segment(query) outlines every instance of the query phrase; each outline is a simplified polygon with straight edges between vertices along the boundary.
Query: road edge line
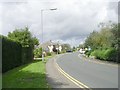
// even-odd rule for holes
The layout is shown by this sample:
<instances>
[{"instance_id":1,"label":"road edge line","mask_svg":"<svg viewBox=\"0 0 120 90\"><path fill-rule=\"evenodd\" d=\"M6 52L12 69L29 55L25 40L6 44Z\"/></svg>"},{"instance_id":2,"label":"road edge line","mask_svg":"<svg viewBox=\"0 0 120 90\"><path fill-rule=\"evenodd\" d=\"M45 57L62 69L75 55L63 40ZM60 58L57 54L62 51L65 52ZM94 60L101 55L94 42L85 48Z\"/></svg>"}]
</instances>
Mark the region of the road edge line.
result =
<instances>
[{"instance_id":1,"label":"road edge line","mask_svg":"<svg viewBox=\"0 0 120 90\"><path fill-rule=\"evenodd\" d=\"M105 65L115 67L119 67L119 65L116 65L108 64L104 62L95 61L83 59L89 62L92 62L93 63ZM78 54L78 56L81 60L80 55L80 54Z\"/></svg>"},{"instance_id":2,"label":"road edge line","mask_svg":"<svg viewBox=\"0 0 120 90\"><path fill-rule=\"evenodd\" d=\"M67 78L75 84L81 88L85 88L74 81L61 70L62 69L58 67L60 66L56 65L57 68L59 72L60 72Z\"/></svg>"},{"instance_id":3,"label":"road edge line","mask_svg":"<svg viewBox=\"0 0 120 90\"><path fill-rule=\"evenodd\" d=\"M60 67L57 63L55 58L54 61L55 59L55 64L59 72L62 74L71 81L78 86L83 89L86 90L87 87L87 90L90 89L88 90L92 90L92 89L88 87L88 86L77 80L64 71L61 67L60 69Z\"/></svg>"}]
</instances>

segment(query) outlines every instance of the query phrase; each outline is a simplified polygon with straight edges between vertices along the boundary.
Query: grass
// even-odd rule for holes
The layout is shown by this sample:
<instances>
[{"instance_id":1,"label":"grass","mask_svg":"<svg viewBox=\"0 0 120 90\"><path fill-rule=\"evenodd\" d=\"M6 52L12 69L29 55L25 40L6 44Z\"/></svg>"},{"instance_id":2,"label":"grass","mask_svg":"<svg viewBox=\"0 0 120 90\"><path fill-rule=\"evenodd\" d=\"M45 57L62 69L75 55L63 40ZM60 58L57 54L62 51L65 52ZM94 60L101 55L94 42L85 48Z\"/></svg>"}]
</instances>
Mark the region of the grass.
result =
<instances>
[{"instance_id":1,"label":"grass","mask_svg":"<svg viewBox=\"0 0 120 90\"><path fill-rule=\"evenodd\" d=\"M52 55L50 56L46 56L45 59L48 60L50 58L54 57L56 55Z\"/></svg>"},{"instance_id":2,"label":"grass","mask_svg":"<svg viewBox=\"0 0 120 90\"><path fill-rule=\"evenodd\" d=\"M26 65L21 66L7 72L3 74L2 79L2 87L5 88L49 88L49 86L46 80L46 74L45 67L45 63L41 62L43 61L35 60L37 61L33 61L33 62Z\"/></svg>"}]
</instances>

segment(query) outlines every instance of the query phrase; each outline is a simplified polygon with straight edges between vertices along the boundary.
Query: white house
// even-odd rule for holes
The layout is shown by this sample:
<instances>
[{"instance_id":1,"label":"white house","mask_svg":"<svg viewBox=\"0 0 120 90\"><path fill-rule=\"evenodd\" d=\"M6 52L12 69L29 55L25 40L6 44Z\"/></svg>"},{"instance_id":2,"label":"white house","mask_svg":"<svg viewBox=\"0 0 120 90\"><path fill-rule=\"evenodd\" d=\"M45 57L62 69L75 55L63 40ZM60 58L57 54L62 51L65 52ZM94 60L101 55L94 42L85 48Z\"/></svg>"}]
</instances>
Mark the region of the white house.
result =
<instances>
[{"instance_id":1,"label":"white house","mask_svg":"<svg viewBox=\"0 0 120 90\"><path fill-rule=\"evenodd\" d=\"M44 43L39 46L42 47L45 52L54 52L53 48L54 49L59 50L60 53L62 51L62 47L59 43L53 42L51 40L49 41Z\"/></svg>"},{"instance_id":2,"label":"white house","mask_svg":"<svg viewBox=\"0 0 120 90\"><path fill-rule=\"evenodd\" d=\"M53 52L53 45L49 45L51 46L48 46L49 52Z\"/></svg>"},{"instance_id":3,"label":"white house","mask_svg":"<svg viewBox=\"0 0 120 90\"><path fill-rule=\"evenodd\" d=\"M62 50L62 46L60 44L59 49L60 53Z\"/></svg>"}]
</instances>

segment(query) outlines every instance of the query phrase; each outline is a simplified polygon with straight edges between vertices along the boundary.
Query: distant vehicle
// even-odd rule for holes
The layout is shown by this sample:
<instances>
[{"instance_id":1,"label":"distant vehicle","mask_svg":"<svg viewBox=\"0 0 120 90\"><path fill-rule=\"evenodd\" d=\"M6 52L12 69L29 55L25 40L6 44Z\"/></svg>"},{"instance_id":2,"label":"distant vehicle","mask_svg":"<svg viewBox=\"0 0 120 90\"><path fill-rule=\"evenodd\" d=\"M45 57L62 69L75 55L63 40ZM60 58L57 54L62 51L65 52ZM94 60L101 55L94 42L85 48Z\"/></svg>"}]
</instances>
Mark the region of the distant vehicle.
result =
<instances>
[{"instance_id":1,"label":"distant vehicle","mask_svg":"<svg viewBox=\"0 0 120 90\"><path fill-rule=\"evenodd\" d=\"M85 52L85 50L83 49L81 49L79 50L80 54L84 54Z\"/></svg>"},{"instance_id":2,"label":"distant vehicle","mask_svg":"<svg viewBox=\"0 0 120 90\"><path fill-rule=\"evenodd\" d=\"M65 52L74 52L72 50L68 50Z\"/></svg>"}]
</instances>

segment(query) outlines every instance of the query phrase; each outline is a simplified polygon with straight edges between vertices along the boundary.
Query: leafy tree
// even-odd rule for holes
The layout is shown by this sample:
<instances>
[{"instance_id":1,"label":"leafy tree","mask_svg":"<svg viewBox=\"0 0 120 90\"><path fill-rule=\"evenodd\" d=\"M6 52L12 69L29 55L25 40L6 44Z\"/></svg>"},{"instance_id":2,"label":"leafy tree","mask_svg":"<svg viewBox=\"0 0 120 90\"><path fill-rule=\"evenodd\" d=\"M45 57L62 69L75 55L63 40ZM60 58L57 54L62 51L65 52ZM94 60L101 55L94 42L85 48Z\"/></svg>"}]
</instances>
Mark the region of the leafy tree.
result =
<instances>
[{"instance_id":1,"label":"leafy tree","mask_svg":"<svg viewBox=\"0 0 120 90\"><path fill-rule=\"evenodd\" d=\"M71 50L71 48L70 44L63 44L62 47L63 52L65 49L65 51L70 50Z\"/></svg>"},{"instance_id":2,"label":"leafy tree","mask_svg":"<svg viewBox=\"0 0 120 90\"><path fill-rule=\"evenodd\" d=\"M112 47L113 42L114 40L114 36L112 32L111 31L110 32L111 28L102 28L99 34L100 34L100 44L101 48L107 48Z\"/></svg>"},{"instance_id":3,"label":"leafy tree","mask_svg":"<svg viewBox=\"0 0 120 90\"><path fill-rule=\"evenodd\" d=\"M118 42L119 44L120 45L119 41L120 43L120 24L116 25L118 24L113 24L113 28L111 30L112 34L113 32L114 38L114 39L112 43L113 43L113 48L114 46L117 50L118 46Z\"/></svg>"},{"instance_id":4,"label":"leafy tree","mask_svg":"<svg viewBox=\"0 0 120 90\"><path fill-rule=\"evenodd\" d=\"M116 24L114 24L112 30L111 30L114 35L115 38L114 39L113 45L115 49L116 47L117 53L117 62L120 62L120 23Z\"/></svg>"},{"instance_id":5,"label":"leafy tree","mask_svg":"<svg viewBox=\"0 0 120 90\"><path fill-rule=\"evenodd\" d=\"M88 47L89 46L93 49L95 49L99 47L100 42L99 33L95 31L93 31L87 38L85 41L85 47Z\"/></svg>"},{"instance_id":6,"label":"leafy tree","mask_svg":"<svg viewBox=\"0 0 120 90\"><path fill-rule=\"evenodd\" d=\"M85 47L84 44L80 44L79 47L80 48L84 48Z\"/></svg>"},{"instance_id":7,"label":"leafy tree","mask_svg":"<svg viewBox=\"0 0 120 90\"><path fill-rule=\"evenodd\" d=\"M111 30L113 27L109 27L108 24L106 27L102 27L100 31L99 32L95 31L92 32L89 36L89 38L88 36L85 42L85 46L88 47L89 46L93 49L103 48L107 48L112 47L115 42L114 39L115 41L115 36Z\"/></svg>"},{"instance_id":8,"label":"leafy tree","mask_svg":"<svg viewBox=\"0 0 120 90\"><path fill-rule=\"evenodd\" d=\"M38 46L39 44L39 40L35 37L33 37L33 41L34 45Z\"/></svg>"},{"instance_id":9,"label":"leafy tree","mask_svg":"<svg viewBox=\"0 0 120 90\"><path fill-rule=\"evenodd\" d=\"M115 58L116 60L115 56L118 56L118 58L117 62L120 62L119 57L120 59L119 53L120 55L120 24L115 24L111 22L110 22L106 24L104 23L99 24L101 25L100 31L99 32L95 31L94 31L89 35L85 41L84 46L85 44L85 48L86 47L90 46L92 49L92 53L91 51L90 55L94 54L101 59L105 59L107 57L109 60L116 61Z\"/></svg>"},{"instance_id":10,"label":"leafy tree","mask_svg":"<svg viewBox=\"0 0 120 90\"><path fill-rule=\"evenodd\" d=\"M74 45L72 49L74 51L76 51L76 49Z\"/></svg>"},{"instance_id":11,"label":"leafy tree","mask_svg":"<svg viewBox=\"0 0 120 90\"><path fill-rule=\"evenodd\" d=\"M12 32L9 32L8 34L8 38L14 41L21 43L22 47L27 47L31 46L34 47L34 45L38 45L39 43L38 39L36 37L32 37L32 35L28 28L28 27L23 28L25 29L16 29Z\"/></svg>"},{"instance_id":12,"label":"leafy tree","mask_svg":"<svg viewBox=\"0 0 120 90\"><path fill-rule=\"evenodd\" d=\"M34 50L34 57L37 58L41 58L42 56L42 48L37 48L35 49Z\"/></svg>"}]
</instances>

